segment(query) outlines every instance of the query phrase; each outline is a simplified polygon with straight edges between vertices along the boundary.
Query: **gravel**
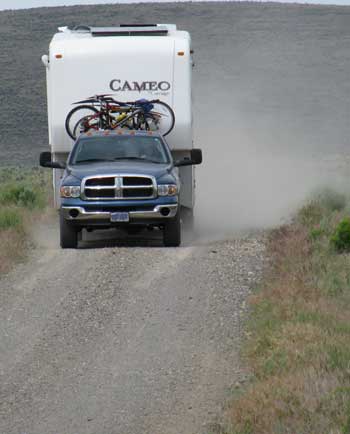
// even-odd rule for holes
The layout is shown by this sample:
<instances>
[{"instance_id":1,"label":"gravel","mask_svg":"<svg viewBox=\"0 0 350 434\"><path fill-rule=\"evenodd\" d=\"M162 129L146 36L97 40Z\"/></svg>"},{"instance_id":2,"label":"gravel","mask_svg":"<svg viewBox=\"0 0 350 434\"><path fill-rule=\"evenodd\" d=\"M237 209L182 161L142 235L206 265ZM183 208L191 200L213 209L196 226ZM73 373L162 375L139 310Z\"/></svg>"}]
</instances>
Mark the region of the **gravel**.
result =
<instances>
[{"instance_id":1,"label":"gravel","mask_svg":"<svg viewBox=\"0 0 350 434\"><path fill-rule=\"evenodd\" d=\"M157 248L157 241L148 245L117 241L84 243L91 248L72 251L61 251L55 245L55 225L41 233L41 246L37 248L29 263L22 265L0 282L1 301L0 306L1 352L0 379L0 432L8 434L145 434L186 434L207 432L213 428L222 415L223 407L233 388L245 378L246 372L239 360L239 346L248 295L260 276L264 261L264 241L257 236L222 242L192 243L176 249Z\"/></svg>"}]
</instances>

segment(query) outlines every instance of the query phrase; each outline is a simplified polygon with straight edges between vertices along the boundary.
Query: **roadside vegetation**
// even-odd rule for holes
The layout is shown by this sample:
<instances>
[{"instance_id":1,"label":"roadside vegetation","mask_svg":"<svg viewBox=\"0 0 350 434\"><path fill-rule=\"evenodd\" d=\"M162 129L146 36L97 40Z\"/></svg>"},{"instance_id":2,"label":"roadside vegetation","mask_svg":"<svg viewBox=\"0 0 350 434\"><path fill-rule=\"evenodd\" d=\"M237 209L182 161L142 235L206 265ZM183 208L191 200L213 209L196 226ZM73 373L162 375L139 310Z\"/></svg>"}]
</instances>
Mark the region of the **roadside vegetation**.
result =
<instances>
[{"instance_id":1,"label":"roadside vegetation","mask_svg":"<svg viewBox=\"0 0 350 434\"><path fill-rule=\"evenodd\" d=\"M36 220L42 215L42 211L47 207L51 185L48 173L40 169L8 168L0 169L0 274L9 271L14 264L24 258L30 244L30 234L33 223Z\"/></svg>"},{"instance_id":2,"label":"roadside vegetation","mask_svg":"<svg viewBox=\"0 0 350 434\"><path fill-rule=\"evenodd\" d=\"M273 231L270 235L268 243L268 255L270 263L263 282L251 298L251 313L243 355L243 359L251 369L252 375L248 383L237 394L228 411L232 428L229 434L263 434L267 433L294 434L350 434L350 202L346 197L326 190L310 201L300 210L292 223Z\"/></svg>"}]
</instances>

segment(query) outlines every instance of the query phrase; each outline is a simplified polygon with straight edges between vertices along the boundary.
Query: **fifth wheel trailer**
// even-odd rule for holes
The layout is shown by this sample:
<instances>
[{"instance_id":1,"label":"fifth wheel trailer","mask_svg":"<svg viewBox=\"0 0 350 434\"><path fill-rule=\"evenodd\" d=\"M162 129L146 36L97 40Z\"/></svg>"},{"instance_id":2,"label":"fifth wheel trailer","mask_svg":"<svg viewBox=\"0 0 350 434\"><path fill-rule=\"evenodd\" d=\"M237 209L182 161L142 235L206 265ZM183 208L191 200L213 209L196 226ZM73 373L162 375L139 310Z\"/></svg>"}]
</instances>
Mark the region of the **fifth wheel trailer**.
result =
<instances>
[{"instance_id":1,"label":"fifth wheel trailer","mask_svg":"<svg viewBox=\"0 0 350 434\"><path fill-rule=\"evenodd\" d=\"M73 108L72 103L97 94L112 94L117 100L128 101L144 98L149 100L157 98L171 106L175 114L175 126L170 134L166 138L174 159L189 158L193 147L192 126L192 94L191 90L192 60L191 40L189 32L178 30L175 24L154 24L150 25L121 25L117 27L100 27L78 26L74 28L60 27L50 43L48 55L42 56L42 61L46 67L49 144L53 161L65 163L74 143L64 129L66 114ZM193 210L195 182L193 165L178 168L181 183L180 204L189 210ZM54 195L56 208L60 206L59 188L63 170L54 169Z\"/></svg>"}]
</instances>

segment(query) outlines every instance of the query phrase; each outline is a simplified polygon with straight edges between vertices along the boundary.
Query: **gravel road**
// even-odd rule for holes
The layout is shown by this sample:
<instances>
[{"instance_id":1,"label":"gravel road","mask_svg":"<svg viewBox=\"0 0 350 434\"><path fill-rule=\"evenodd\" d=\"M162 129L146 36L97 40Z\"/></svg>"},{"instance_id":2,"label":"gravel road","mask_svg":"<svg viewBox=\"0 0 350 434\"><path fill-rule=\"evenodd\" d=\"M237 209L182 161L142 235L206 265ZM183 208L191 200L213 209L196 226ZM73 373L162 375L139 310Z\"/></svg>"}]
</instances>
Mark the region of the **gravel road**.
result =
<instances>
[{"instance_id":1,"label":"gravel road","mask_svg":"<svg viewBox=\"0 0 350 434\"><path fill-rule=\"evenodd\" d=\"M77 250L60 251L56 245L56 224L41 232L40 246L36 249L29 262L20 266L12 273L0 281L0 359L0 434L186 434L207 432L220 415L232 387L245 376L244 369L239 363L238 352L246 299L262 268L264 249L263 240L253 237L222 242L188 244L181 248L167 249L160 247L152 234L141 243L90 241Z\"/></svg>"}]
</instances>

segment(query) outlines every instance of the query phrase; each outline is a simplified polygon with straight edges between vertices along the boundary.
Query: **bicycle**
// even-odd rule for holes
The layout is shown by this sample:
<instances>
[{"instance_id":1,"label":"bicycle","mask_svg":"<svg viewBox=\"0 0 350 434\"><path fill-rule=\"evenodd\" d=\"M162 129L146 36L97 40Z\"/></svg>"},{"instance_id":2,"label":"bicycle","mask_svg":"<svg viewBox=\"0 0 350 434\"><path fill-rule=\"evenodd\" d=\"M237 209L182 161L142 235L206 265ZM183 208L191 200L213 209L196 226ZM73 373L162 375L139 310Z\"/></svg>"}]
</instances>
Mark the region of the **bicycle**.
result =
<instances>
[{"instance_id":1,"label":"bicycle","mask_svg":"<svg viewBox=\"0 0 350 434\"><path fill-rule=\"evenodd\" d=\"M147 100L143 99L132 102L123 102L115 100L110 94L103 94L91 97L84 100L73 103L79 105L71 110L66 117L65 126L67 132L71 138L75 140L80 133L92 130L102 130L120 128L125 128L139 130L156 130L165 136L170 133L174 126L175 122L175 116L173 111L169 105L159 100Z\"/></svg>"}]
</instances>

